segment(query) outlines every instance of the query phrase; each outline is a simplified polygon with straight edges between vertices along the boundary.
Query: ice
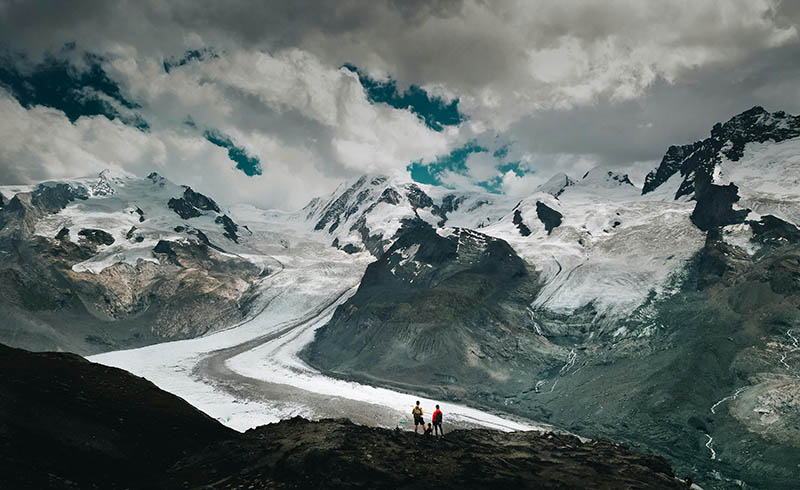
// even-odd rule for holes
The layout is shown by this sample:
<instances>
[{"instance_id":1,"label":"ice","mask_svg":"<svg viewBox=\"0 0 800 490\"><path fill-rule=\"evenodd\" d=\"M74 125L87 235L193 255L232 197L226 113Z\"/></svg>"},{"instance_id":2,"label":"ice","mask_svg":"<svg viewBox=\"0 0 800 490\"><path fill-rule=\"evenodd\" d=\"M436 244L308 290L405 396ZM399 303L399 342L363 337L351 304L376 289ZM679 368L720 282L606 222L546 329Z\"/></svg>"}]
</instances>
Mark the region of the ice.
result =
<instances>
[{"instance_id":1,"label":"ice","mask_svg":"<svg viewBox=\"0 0 800 490\"><path fill-rule=\"evenodd\" d=\"M282 232L276 232L277 236L270 238L259 236L254 237L263 251L259 261L268 262L274 272L259 285L262 295L254 310L259 312L255 317L223 331L195 339L158 344L138 349L105 353L90 357L93 362L121 368L148 379L164 390L177 394L196 407L236 430L243 430L296 415L310 415L310 410L300 404L283 403L275 406L246 398L235 397L193 375L192 371L204 356L221 349L236 346L277 330L284 324L301 317L328 299L357 285L366 266L372 258L364 254L357 256L348 255L320 243L296 244L291 250L281 246Z\"/></svg>"},{"instance_id":2,"label":"ice","mask_svg":"<svg viewBox=\"0 0 800 490\"><path fill-rule=\"evenodd\" d=\"M669 280L704 245L704 234L693 225L689 218L695 204L691 202L668 200L654 199L650 193L642 197L636 187L609 178L607 171L592 172L584 179L566 188L557 200L550 194L537 193L519 203L519 209L525 223L532 231L531 236L521 237L510 213L495 224L482 228L482 232L508 241L521 257L542 272L544 287L532 304L533 308L568 314L585 305L592 304L600 317L609 322L626 316L646 300L651 291L661 293ZM536 201L541 201L563 215L563 222L548 235L536 212Z\"/></svg>"},{"instance_id":3,"label":"ice","mask_svg":"<svg viewBox=\"0 0 800 490\"><path fill-rule=\"evenodd\" d=\"M772 142L746 144L742 158L735 162L724 157L715 170L715 184L726 185L731 182L737 184L740 200L737 204L744 208L748 208L762 215L772 215L795 224L800 224L800 137L776 143Z\"/></svg>"}]
</instances>

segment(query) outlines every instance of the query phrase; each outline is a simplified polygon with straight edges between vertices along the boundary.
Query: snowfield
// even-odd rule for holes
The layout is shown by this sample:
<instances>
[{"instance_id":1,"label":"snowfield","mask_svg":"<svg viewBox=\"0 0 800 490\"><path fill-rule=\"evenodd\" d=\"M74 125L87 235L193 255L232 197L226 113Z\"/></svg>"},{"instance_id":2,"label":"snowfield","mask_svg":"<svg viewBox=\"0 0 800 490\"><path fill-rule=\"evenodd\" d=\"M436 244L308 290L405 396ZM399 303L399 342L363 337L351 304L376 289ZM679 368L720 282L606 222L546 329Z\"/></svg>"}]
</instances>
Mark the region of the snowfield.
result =
<instances>
[{"instance_id":1,"label":"snowfield","mask_svg":"<svg viewBox=\"0 0 800 490\"><path fill-rule=\"evenodd\" d=\"M759 215L772 215L795 224L800 223L800 137L780 142L750 143L745 148L744 155L737 161L731 161L726 158L715 168L714 183L720 185L735 183L738 187L741 200L737 203L740 208L748 208Z\"/></svg>"}]
</instances>

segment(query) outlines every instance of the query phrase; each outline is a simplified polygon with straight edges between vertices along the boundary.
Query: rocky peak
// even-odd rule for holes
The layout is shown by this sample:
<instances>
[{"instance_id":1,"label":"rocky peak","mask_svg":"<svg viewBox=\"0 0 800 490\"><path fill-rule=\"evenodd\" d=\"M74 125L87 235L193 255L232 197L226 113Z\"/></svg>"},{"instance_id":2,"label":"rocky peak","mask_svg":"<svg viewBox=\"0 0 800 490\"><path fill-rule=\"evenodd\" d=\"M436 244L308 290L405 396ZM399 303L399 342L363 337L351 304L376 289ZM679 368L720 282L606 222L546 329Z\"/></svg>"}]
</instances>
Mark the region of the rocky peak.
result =
<instances>
[{"instance_id":1,"label":"rocky peak","mask_svg":"<svg viewBox=\"0 0 800 490\"><path fill-rule=\"evenodd\" d=\"M800 136L800 117L789 115L782 111L771 113L761 107L757 106L731 118L728 122L715 124L708 138L688 145L670 147L658 167L647 175L642 193L651 192L663 184L678 172L684 178L675 195L676 199L683 196L696 197L697 193L702 193L711 182L714 170L723 157L736 162L742 157L746 144L754 142L761 143L768 141L778 142Z\"/></svg>"},{"instance_id":2,"label":"rocky peak","mask_svg":"<svg viewBox=\"0 0 800 490\"><path fill-rule=\"evenodd\" d=\"M147 179L148 179L155 184L159 184L159 185L163 186L166 180L166 179L156 172L150 172L152 173L148 174Z\"/></svg>"},{"instance_id":3,"label":"rocky peak","mask_svg":"<svg viewBox=\"0 0 800 490\"><path fill-rule=\"evenodd\" d=\"M770 113L760 106L756 106L732 118L724 124L717 123L711 130L711 138L724 143L729 141L733 144L722 147L722 152L730 159L735 161L741 158L744 145L749 142L763 142L770 140L777 142L800 135L800 117L789 115L782 111Z\"/></svg>"},{"instance_id":4,"label":"rocky peak","mask_svg":"<svg viewBox=\"0 0 800 490\"><path fill-rule=\"evenodd\" d=\"M48 213L56 213L64 208L71 202L77 199L82 200L88 199L88 191L85 187L78 185L71 185L67 183L42 183L35 188L31 196L31 204L36 207Z\"/></svg>"},{"instance_id":5,"label":"rocky peak","mask_svg":"<svg viewBox=\"0 0 800 490\"><path fill-rule=\"evenodd\" d=\"M419 185L404 178L381 175L373 176L364 175L351 183L343 185L336 189L326 201L318 198L311 201L304 209L306 219L313 223L314 230L326 232L334 237L333 243L339 248L351 251L367 249L376 256L382 255L400 231L404 220L421 219L421 213L428 217L435 216L435 221L443 223L446 214L436 201Z\"/></svg>"}]
</instances>

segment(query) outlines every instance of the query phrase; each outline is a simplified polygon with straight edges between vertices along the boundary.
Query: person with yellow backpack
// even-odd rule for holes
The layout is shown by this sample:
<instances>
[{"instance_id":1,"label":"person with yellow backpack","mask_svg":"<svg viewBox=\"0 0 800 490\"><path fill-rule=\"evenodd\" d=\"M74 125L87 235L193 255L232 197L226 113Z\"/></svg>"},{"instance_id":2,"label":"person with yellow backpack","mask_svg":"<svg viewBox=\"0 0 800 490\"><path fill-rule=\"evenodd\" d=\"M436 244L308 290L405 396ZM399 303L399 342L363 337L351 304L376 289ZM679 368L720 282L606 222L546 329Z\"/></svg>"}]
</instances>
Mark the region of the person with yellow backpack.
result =
<instances>
[{"instance_id":1,"label":"person with yellow backpack","mask_svg":"<svg viewBox=\"0 0 800 490\"><path fill-rule=\"evenodd\" d=\"M417 401L415 406L413 407L411 412L414 418L415 430L417 434L419 425L422 425L423 431L425 430L425 423L423 417L423 411L420 405L420 401Z\"/></svg>"}]
</instances>

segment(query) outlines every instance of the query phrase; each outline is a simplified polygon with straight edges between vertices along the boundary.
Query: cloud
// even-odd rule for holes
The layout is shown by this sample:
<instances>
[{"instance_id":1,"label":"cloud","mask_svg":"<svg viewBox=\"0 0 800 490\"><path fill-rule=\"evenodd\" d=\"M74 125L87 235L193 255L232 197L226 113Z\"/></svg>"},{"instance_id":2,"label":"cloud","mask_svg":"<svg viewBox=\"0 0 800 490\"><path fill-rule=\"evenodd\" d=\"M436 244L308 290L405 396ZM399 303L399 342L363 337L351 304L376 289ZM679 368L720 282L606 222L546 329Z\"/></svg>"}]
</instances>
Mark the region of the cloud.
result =
<instances>
[{"instance_id":1,"label":"cloud","mask_svg":"<svg viewBox=\"0 0 800 490\"><path fill-rule=\"evenodd\" d=\"M132 164L146 160L157 164L165 159L164 145L139 130L123 123L119 120L110 120L103 116L81 117L73 124L61 110L36 105L30 109L25 108L7 92L0 89L0 133L3 143L0 147L0 180L5 183L25 183L56 177L71 177L94 174L107 167L120 169Z\"/></svg>"},{"instance_id":2,"label":"cloud","mask_svg":"<svg viewBox=\"0 0 800 490\"><path fill-rule=\"evenodd\" d=\"M462 122L463 117L458 111L458 99L447 97L443 95L431 95L424 89L413 84L403 91L398 90L396 82L388 76L386 80L376 80L358 70L358 68L350 64L345 64L344 67L357 75L360 83L365 90L370 102L384 103L398 109L408 109L422 119L428 127L437 131L443 130L444 126L454 126Z\"/></svg>"},{"instance_id":3,"label":"cloud","mask_svg":"<svg viewBox=\"0 0 800 490\"><path fill-rule=\"evenodd\" d=\"M410 171L459 185L481 185L513 194L561 170L579 176L589 164L637 170L658 160L669 145L703 138L712 124L756 104L798 112L800 51L797 28L800 6L775 0L664 1L612 0L603 3L575 0L486 2L481 0L292 2L200 1L141 2L77 0L65 10L60 2L0 0L0 48L12 56L24 55L32 67L58 54L88 74L85 54L90 51L118 93L75 90L98 103L108 103L121 115L134 112L149 124L149 134L128 126L109 110L80 114L51 103L70 117L63 117L34 100L16 108L4 97L0 178L33 179L81 174L101 166L120 166L130 171L161 166L173 180L192 184L217 182L215 193L260 204L288 208L297 206L343 179L363 172ZM246 176L228 156L232 147L260 163L262 175ZM472 142L488 152L470 152L458 167L441 166L442 159ZM202 135L207 128L221 132L232 144L216 147ZM10 119L56 136L51 140L19 129ZM346 62L358 66L359 76L342 67ZM508 148L502 158L493 154L500 147ZM63 52L64 44L73 42L76 48ZM387 89L383 100L374 90Z\"/></svg>"},{"instance_id":4,"label":"cloud","mask_svg":"<svg viewBox=\"0 0 800 490\"><path fill-rule=\"evenodd\" d=\"M74 44L65 46L58 57L50 56L38 63L30 63L24 56L0 53L0 85L13 93L23 106L27 108L37 105L41 105L61 110L73 122L81 116L88 115L103 115L110 119L120 118L126 123L135 125L141 129L148 129L148 124L135 111L140 106L128 100L121 94L119 85L109 78L102 66L102 58L84 52L75 65L69 58L74 50Z\"/></svg>"},{"instance_id":5,"label":"cloud","mask_svg":"<svg viewBox=\"0 0 800 490\"><path fill-rule=\"evenodd\" d=\"M311 54L293 48L273 54L241 50L232 55L201 60L196 57L165 71L160 59L139 56L135 49L119 49L107 68L123 82L127 92L153 124L148 135L134 134L134 128L123 124L108 126L88 112L59 120L53 110L48 120L63 137L56 140L76 146L63 157L46 159L42 155L52 150L52 144L39 138L35 132L18 131L11 125L1 128L0 137L19 142L19 149L4 157L5 178L30 180L81 175L116 166L142 175L159 163L169 169L162 172L177 182L197 181L218 182L216 173L236 168L253 177L264 176L255 182L236 181L229 189L215 190L236 200L250 200L264 206L291 208L302 206L316 193L326 192L333 181L360 173L390 172L405 168L409 161L432 158L448 150L449 132L433 130L409 111L369 102L356 76L346 69L325 66ZM112 145L122 147L137 145L164 149L149 163L139 156L122 157L110 150ZM3 107L8 120L27 119L42 131L46 122L33 104L29 115L20 107ZM205 142L221 148L199 156L192 166L186 164L187 156L196 155ZM87 143L87 126L104 135L95 144ZM35 170L21 171L26 165Z\"/></svg>"},{"instance_id":6,"label":"cloud","mask_svg":"<svg viewBox=\"0 0 800 490\"><path fill-rule=\"evenodd\" d=\"M236 168L242 171L249 176L262 175L262 168L259 158L249 155L246 149L235 145L230 138L216 130L210 129L203 132L206 139L213 144L222 148L227 149L229 158L236 163Z\"/></svg>"}]
</instances>

